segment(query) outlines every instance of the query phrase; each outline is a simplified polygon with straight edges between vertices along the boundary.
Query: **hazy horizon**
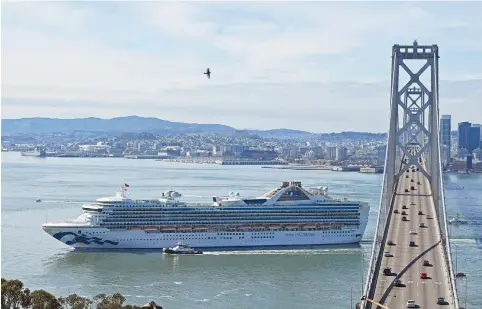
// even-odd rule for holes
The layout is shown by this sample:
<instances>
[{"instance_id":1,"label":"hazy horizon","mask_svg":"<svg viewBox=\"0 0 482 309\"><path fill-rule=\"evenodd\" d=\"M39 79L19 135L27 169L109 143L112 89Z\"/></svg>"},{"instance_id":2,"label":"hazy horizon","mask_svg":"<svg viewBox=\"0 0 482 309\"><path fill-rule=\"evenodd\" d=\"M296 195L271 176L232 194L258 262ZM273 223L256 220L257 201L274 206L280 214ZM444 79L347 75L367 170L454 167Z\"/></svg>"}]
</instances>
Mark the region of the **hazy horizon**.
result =
<instances>
[{"instance_id":1,"label":"hazy horizon","mask_svg":"<svg viewBox=\"0 0 482 309\"><path fill-rule=\"evenodd\" d=\"M477 12L482 12L482 2L354 2L252 3L104 2L7 2L2 4L2 119L37 117L71 118L94 117L105 118L134 115L191 123L218 123L237 128L267 129L282 128L312 132L384 132L388 130L389 118L391 49L394 44L409 45L416 39L420 45L438 44L440 51L440 114L452 114L452 125L464 121L478 122L473 117L481 112L482 84L482 39L482 21ZM203 73L208 66L212 72L212 79L207 79Z\"/></svg>"}]
</instances>

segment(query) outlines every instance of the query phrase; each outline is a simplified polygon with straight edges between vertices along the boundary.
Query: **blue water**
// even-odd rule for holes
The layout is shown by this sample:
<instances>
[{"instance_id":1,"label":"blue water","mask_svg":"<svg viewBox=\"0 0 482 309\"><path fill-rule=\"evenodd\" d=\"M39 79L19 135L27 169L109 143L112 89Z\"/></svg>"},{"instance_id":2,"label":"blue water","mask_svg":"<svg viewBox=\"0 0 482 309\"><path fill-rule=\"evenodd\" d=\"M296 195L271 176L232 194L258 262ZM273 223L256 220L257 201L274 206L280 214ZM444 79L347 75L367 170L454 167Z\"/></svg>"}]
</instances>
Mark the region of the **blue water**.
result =
<instances>
[{"instance_id":1,"label":"blue water","mask_svg":"<svg viewBox=\"0 0 482 309\"><path fill-rule=\"evenodd\" d=\"M217 165L170 163L150 160L51 158L22 157L17 153L2 153L2 277L21 279L31 289L46 289L58 296L76 293L91 297L95 294L121 292L127 299L128 303L141 305L153 299L167 308L328 308L348 308L358 300L368 261L380 194L381 175L324 171L299 171L263 169L258 166L221 166ZM368 226L362 244L353 246L334 246L308 250L283 250L227 252L211 252L202 256L165 256L158 252L71 252L68 247L43 232L40 226L43 222L77 217L81 212L79 203L103 196L112 196L125 181L131 186L128 191L133 198L155 198L168 189L180 191L188 201L210 202L213 195L226 195L229 191L238 192L244 196L257 196L279 185L281 181L302 181L305 186L328 186L330 195L369 202L371 206ZM482 251L482 175L445 174L447 207L450 217L458 212L472 224L451 228L456 250L458 270L468 274L468 309L482 304L482 278L478 272L482 267L480 259ZM465 298L465 281L460 286L461 297ZM36 198L42 199L42 203L35 203Z\"/></svg>"}]
</instances>

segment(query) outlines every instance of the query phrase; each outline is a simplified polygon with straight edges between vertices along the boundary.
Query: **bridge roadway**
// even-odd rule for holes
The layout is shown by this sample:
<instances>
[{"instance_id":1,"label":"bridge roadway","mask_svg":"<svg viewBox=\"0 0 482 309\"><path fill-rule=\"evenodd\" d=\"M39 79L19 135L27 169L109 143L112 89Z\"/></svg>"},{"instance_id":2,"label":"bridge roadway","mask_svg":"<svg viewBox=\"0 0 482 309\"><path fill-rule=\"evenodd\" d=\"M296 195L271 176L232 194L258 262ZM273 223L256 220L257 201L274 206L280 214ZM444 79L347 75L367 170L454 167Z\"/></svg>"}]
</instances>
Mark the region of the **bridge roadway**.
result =
<instances>
[{"instance_id":1,"label":"bridge roadway","mask_svg":"<svg viewBox=\"0 0 482 309\"><path fill-rule=\"evenodd\" d=\"M384 250L392 253L393 257L387 257L383 255L380 270L377 278L374 299L392 309L407 308L407 300L414 300L418 308L446 308L455 309L449 288L449 275L443 257L443 247L439 230L439 226L428 180L419 172L410 168L409 172L404 172L400 179L397 187L395 199ZM393 281L398 275L404 286L398 287L393 286ZM391 276L382 275L384 267L390 267L392 272ZM445 297L446 305L437 305L437 297ZM427 279L421 279L420 272L427 272ZM402 221L402 211L406 211L406 217L408 221ZM430 266L423 266L423 260L429 260ZM415 247L409 246L410 241L415 241ZM387 245L389 239L393 241L394 245ZM425 223L425 228L419 227L419 223ZM409 190L413 184L416 190ZM418 215L419 210L423 211L423 215ZM411 229L417 234L409 234ZM371 308L381 308L373 304ZM406 205L407 209L402 209L402 205ZM400 213L393 213L396 208ZM409 192L404 192L407 187ZM420 180L420 185L416 184ZM412 201L416 205L411 205Z\"/></svg>"}]
</instances>

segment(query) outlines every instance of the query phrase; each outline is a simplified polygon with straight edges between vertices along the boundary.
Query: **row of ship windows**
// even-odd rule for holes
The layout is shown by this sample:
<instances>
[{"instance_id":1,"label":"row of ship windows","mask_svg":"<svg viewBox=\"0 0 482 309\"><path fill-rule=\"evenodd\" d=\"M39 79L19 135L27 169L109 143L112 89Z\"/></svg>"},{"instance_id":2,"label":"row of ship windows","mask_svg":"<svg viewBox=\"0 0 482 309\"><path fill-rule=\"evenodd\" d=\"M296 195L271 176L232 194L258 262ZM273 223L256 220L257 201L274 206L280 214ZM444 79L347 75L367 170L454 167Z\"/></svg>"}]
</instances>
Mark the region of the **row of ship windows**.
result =
<instances>
[{"instance_id":1,"label":"row of ship windows","mask_svg":"<svg viewBox=\"0 0 482 309\"><path fill-rule=\"evenodd\" d=\"M327 209L323 207L312 208L292 208L274 209L270 210L266 209L249 209L237 210L225 208L220 208L219 207L209 211L189 210L187 209L182 211L176 210L160 210L156 208L151 210L145 209L134 210L130 209L104 209L104 212L137 214L140 213L151 213L158 212L162 214L168 213L177 214L212 214L213 212L218 213L232 212L235 213L267 213L290 212L337 212L335 213L344 212L358 212L359 210L357 206L355 209ZM219 211L221 209L224 211Z\"/></svg>"},{"instance_id":2,"label":"row of ship windows","mask_svg":"<svg viewBox=\"0 0 482 309\"><path fill-rule=\"evenodd\" d=\"M288 222L298 222L305 223L318 222L322 223L325 222L329 222L337 220L352 221L359 221L359 218L333 217L334 218L298 217L293 218L287 217L273 218L223 218L223 220L217 220L213 218L200 219L188 218L171 218L167 219L151 218L135 218L130 219L114 218L99 218L98 222L99 221L106 223L121 222L127 223L142 222L159 222L159 224L177 224L175 223L184 224L190 222L194 223L198 223L202 222L211 223L224 224L222 223L245 222L255 222L260 224L265 223Z\"/></svg>"},{"instance_id":3,"label":"row of ship windows","mask_svg":"<svg viewBox=\"0 0 482 309\"><path fill-rule=\"evenodd\" d=\"M134 216L113 214L109 216L102 216L109 218L141 218L145 217L154 218L190 218L192 217L197 218L201 218L205 217L210 218L219 218L217 217L226 218L232 218L249 217L247 218L256 217L264 217L268 218L275 217L273 218L286 217L291 218L291 217L314 218L324 217L328 218L337 217L350 217L354 218L358 217L358 214L346 213L348 214L313 214L297 213L292 214L269 214L265 215L255 214L213 214L201 216L197 215L185 215L179 216L168 214L148 214L138 215Z\"/></svg>"},{"instance_id":4,"label":"row of ship windows","mask_svg":"<svg viewBox=\"0 0 482 309\"><path fill-rule=\"evenodd\" d=\"M141 239L117 239L114 241L120 241L118 240L127 241L149 241L166 240L170 240L177 241L185 239L198 240L208 240L227 239L233 239L233 236L205 237L199 236L197 237L193 235L184 235L180 237L157 238ZM273 239L276 237L272 235L262 235L260 236L251 236L251 239L266 239L270 238ZM349 231L332 231L328 232L324 232L324 234L347 234L352 233ZM243 236L239 236L238 239L245 239L245 237Z\"/></svg>"},{"instance_id":5,"label":"row of ship windows","mask_svg":"<svg viewBox=\"0 0 482 309\"><path fill-rule=\"evenodd\" d=\"M191 204L193 203L188 204L180 202L181 203L172 203L168 204L162 203L125 203L119 204L118 202L114 203L102 202L97 202L92 205L106 206L109 207L143 207L141 208L148 207L183 207L187 208L200 207L213 207L212 204L207 203L205 204ZM315 205L299 205L302 206L315 206L319 205L338 206L358 206L358 203L352 203L344 201L328 200L329 201L316 201L312 203ZM291 205L270 205L266 207L282 207L289 206ZM233 207L249 207L249 205L237 205Z\"/></svg>"},{"instance_id":6,"label":"row of ship windows","mask_svg":"<svg viewBox=\"0 0 482 309\"><path fill-rule=\"evenodd\" d=\"M128 225L132 226L141 225L169 225L169 226L186 224L193 225L210 225L221 224L220 222L212 221L182 221L176 222L172 221L168 223L155 221L149 221L128 221L103 222L99 222L99 226L109 226ZM262 221L264 222L256 221L235 221L223 222L223 224L255 224L259 225L274 224L322 224L327 222L319 221L315 221L309 222L298 220L293 220L289 221L274 221L270 222ZM357 220L339 220L335 221L331 220L330 222L334 223L343 224L357 224L360 222Z\"/></svg>"},{"instance_id":7,"label":"row of ship windows","mask_svg":"<svg viewBox=\"0 0 482 309\"><path fill-rule=\"evenodd\" d=\"M323 231L332 230L332 228L314 228L292 229L280 228L275 230L278 232L285 232L304 231ZM104 226L107 228L114 230L127 230L127 226L117 225L119 226ZM162 232L163 233L187 233L184 231L191 231L191 229L182 229L172 232ZM266 229L251 229L250 232L259 232L266 231ZM358 224L345 224L345 226L351 226L358 227ZM216 230L210 229L211 230L205 233L212 233L216 232ZM156 232L156 233L160 233L160 232Z\"/></svg>"},{"instance_id":8,"label":"row of ship windows","mask_svg":"<svg viewBox=\"0 0 482 309\"><path fill-rule=\"evenodd\" d=\"M220 222L220 220L224 221L241 220L253 220L266 222L273 221L289 221L292 219L302 220L306 221L311 220L327 220L340 219L359 220L359 217L347 216L332 216L328 217L322 216L286 216L282 217L266 217L262 218L258 217L235 217L213 218L191 218L189 217L185 218L181 217L169 218L154 218L150 217L140 218L127 218L97 217L105 222L112 222L116 221L120 222L141 221L151 221L170 222L181 221L179 222L191 221L195 222L202 221L207 221ZM98 218L93 217L94 220Z\"/></svg>"}]
</instances>

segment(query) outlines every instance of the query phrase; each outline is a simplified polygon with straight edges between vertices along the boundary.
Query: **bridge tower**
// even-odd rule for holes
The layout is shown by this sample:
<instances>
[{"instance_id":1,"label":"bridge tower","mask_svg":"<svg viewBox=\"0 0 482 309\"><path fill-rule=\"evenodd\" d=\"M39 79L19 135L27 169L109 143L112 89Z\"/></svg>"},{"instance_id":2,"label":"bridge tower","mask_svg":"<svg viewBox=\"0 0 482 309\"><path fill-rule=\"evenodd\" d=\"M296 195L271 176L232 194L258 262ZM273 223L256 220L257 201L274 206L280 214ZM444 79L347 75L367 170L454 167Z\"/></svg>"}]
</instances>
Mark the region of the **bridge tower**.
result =
<instances>
[{"instance_id":1,"label":"bridge tower","mask_svg":"<svg viewBox=\"0 0 482 309\"><path fill-rule=\"evenodd\" d=\"M438 200L440 171L439 144L438 136L439 120L438 49L437 45L424 46L420 45L415 41L412 46L394 45L392 51L391 111L390 118L390 125L387 149L386 174L387 194L390 198L394 194L395 186L399 178L410 165L415 165L430 182L435 201ZM415 72L406 64L407 60L412 62L416 60L424 64ZM409 80L403 84L399 83L401 70L408 74ZM427 70L430 75L430 83L424 84L421 77ZM422 157L426 163L425 167L421 163Z\"/></svg>"}]
</instances>

